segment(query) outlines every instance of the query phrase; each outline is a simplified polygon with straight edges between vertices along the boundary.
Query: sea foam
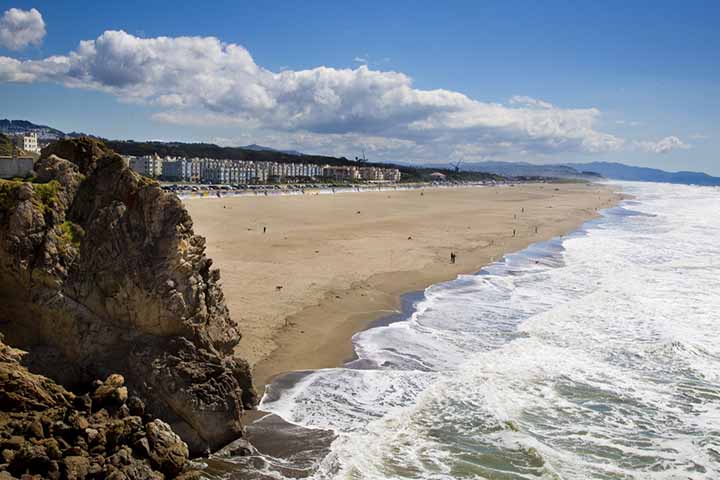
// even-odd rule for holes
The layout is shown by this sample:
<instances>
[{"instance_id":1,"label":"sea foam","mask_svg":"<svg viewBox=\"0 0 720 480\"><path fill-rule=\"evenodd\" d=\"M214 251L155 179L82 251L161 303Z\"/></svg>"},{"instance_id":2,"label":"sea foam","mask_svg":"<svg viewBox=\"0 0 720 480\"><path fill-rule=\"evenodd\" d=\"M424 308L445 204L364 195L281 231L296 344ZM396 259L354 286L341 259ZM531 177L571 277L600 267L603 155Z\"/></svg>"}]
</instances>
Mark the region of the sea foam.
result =
<instances>
[{"instance_id":1,"label":"sea foam","mask_svg":"<svg viewBox=\"0 0 720 480\"><path fill-rule=\"evenodd\" d=\"M317 370L261 404L261 408L299 425L333 430L337 435L326 458L319 459L316 478L680 478L705 479L720 477L720 208L720 189L660 184L624 183L619 185L636 199L606 211L573 235L537 244L472 274L428 288L406 319L358 333L353 340L364 367Z\"/></svg>"}]
</instances>

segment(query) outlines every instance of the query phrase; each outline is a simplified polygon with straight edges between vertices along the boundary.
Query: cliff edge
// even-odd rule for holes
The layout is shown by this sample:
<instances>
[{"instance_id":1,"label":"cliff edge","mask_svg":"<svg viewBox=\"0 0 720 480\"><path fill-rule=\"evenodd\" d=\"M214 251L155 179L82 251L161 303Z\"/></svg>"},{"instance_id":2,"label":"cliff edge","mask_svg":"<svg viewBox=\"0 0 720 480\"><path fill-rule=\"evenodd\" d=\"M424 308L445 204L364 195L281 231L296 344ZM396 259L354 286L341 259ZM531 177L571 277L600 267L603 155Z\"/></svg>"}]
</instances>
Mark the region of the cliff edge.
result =
<instances>
[{"instance_id":1,"label":"cliff edge","mask_svg":"<svg viewBox=\"0 0 720 480\"><path fill-rule=\"evenodd\" d=\"M214 450L243 435L242 410L254 407L257 401L247 364L230 356L241 337L228 313L219 283L219 272L205 255L205 239L193 233L191 218L177 197L161 190L158 184L131 171L124 159L93 139L82 138L57 142L46 148L35 166L36 178L33 182L0 181L0 329L9 344L29 352L22 361L32 372L46 375L69 389L118 372L124 376L128 386L144 400L148 413L169 423L196 455Z\"/></svg>"}]
</instances>

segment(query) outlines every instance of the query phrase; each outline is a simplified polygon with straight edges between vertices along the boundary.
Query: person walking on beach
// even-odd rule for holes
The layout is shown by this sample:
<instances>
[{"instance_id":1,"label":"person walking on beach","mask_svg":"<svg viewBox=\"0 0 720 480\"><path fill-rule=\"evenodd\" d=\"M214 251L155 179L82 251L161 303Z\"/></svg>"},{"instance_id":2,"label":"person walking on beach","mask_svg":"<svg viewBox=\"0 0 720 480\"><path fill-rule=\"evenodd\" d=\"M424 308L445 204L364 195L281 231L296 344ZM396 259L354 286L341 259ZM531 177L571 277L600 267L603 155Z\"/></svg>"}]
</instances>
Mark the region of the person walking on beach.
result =
<instances>
[{"instance_id":1,"label":"person walking on beach","mask_svg":"<svg viewBox=\"0 0 720 480\"><path fill-rule=\"evenodd\" d=\"M513 229L513 237L517 236L516 235L516 231L517 230Z\"/></svg>"},{"instance_id":2,"label":"person walking on beach","mask_svg":"<svg viewBox=\"0 0 720 480\"><path fill-rule=\"evenodd\" d=\"M267 228L265 225L263 228L263 234L267 233L266 232Z\"/></svg>"},{"instance_id":3,"label":"person walking on beach","mask_svg":"<svg viewBox=\"0 0 720 480\"><path fill-rule=\"evenodd\" d=\"M450 255L450 262L451 264L455 264L456 260L456 254L453 252L451 252Z\"/></svg>"}]
</instances>

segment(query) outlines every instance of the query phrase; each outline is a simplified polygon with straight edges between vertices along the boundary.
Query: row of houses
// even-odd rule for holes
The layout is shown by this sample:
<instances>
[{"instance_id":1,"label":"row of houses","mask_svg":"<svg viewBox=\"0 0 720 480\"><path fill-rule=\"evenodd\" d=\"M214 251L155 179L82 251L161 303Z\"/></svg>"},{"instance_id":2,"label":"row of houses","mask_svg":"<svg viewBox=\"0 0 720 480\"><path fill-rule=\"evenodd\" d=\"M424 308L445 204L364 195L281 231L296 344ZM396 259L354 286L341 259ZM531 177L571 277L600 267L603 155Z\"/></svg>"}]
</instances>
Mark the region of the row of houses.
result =
<instances>
[{"instance_id":1,"label":"row of houses","mask_svg":"<svg viewBox=\"0 0 720 480\"><path fill-rule=\"evenodd\" d=\"M152 154L152 156L128 157L131 168L145 176L162 179L167 181L221 184L243 184L277 182L288 183L319 179L350 181L397 182L402 176L398 169L388 168L349 166L335 166L298 163L259 162L236 160L222 160L205 158L161 157Z\"/></svg>"}]
</instances>

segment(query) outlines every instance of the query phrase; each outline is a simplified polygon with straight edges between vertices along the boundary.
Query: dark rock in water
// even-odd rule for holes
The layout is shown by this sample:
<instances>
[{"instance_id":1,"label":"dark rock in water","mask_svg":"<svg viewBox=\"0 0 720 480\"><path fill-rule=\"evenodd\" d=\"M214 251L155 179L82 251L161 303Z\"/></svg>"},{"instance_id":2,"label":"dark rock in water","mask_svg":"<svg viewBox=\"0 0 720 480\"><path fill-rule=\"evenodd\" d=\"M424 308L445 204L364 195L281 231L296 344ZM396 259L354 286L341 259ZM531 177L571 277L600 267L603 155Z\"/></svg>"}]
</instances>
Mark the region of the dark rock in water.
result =
<instances>
[{"instance_id":1,"label":"dark rock in water","mask_svg":"<svg viewBox=\"0 0 720 480\"><path fill-rule=\"evenodd\" d=\"M136 401L121 412L131 416L148 415L163 419L187 442L192 454L215 450L243 435L242 412L257 403L248 365L231 354L241 337L228 312L219 283L219 273L205 255L205 240L193 233L192 220L177 196L164 192L156 182L137 175L126 164L124 159L93 139L62 140L46 148L36 164L37 183L0 181L0 328L10 344L29 351L22 363L72 389L87 384L96 378L107 378L91 392L93 413L105 408L113 416L127 400L128 389L142 399L144 413L138 414ZM0 392L0 408L26 399L22 391ZM87 412L88 399L78 400L77 408ZM38 407L57 399L33 398ZM121 377L108 384L108 375L117 371ZM109 470L105 475L120 475Z\"/></svg>"},{"instance_id":2,"label":"dark rock in water","mask_svg":"<svg viewBox=\"0 0 720 480\"><path fill-rule=\"evenodd\" d=\"M224 447L213 455L219 458L226 458L248 456L257 454L257 450L244 438L239 438Z\"/></svg>"}]
</instances>

